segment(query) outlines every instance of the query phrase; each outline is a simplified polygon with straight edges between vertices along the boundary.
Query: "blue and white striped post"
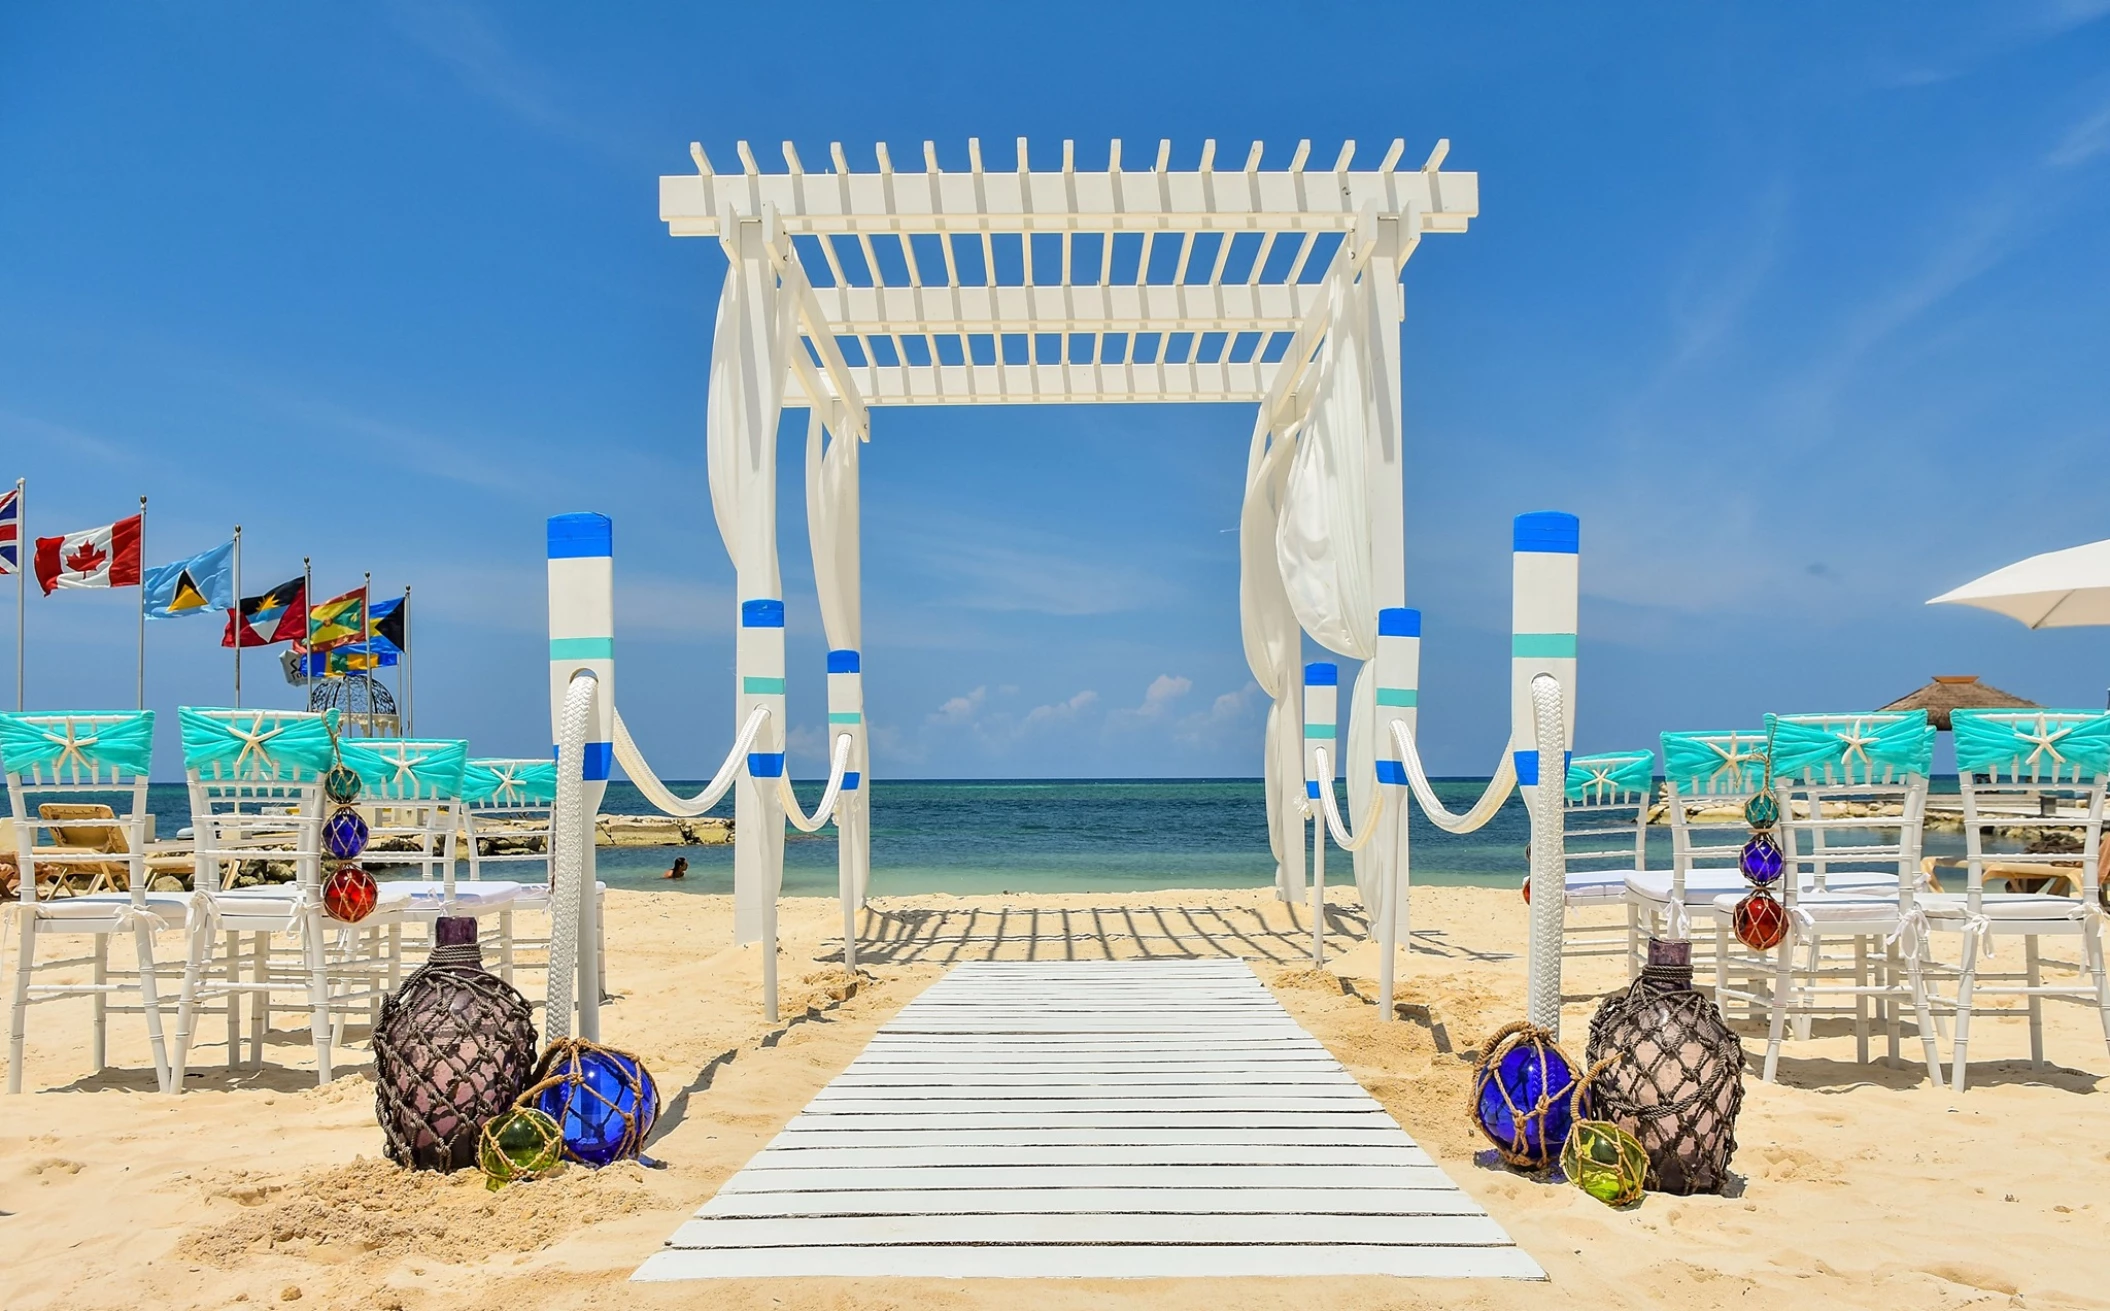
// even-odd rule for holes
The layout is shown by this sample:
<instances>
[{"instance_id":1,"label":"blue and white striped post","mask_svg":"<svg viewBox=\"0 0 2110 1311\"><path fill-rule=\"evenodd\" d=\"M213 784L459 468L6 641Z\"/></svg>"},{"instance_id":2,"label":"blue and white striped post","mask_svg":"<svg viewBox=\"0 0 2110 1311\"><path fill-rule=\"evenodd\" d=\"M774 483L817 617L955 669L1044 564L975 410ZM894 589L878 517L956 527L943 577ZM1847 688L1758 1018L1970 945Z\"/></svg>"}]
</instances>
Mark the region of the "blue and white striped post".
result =
<instances>
[{"instance_id":1,"label":"blue and white striped post","mask_svg":"<svg viewBox=\"0 0 2110 1311\"><path fill-rule=\"evenodd\" d=\"M1314 967L1324 967L1324 856L1327 828L1321 789L1331 790L1338 754L1335 747L1338 719L1338 666L1330 662L1316 662L1304 666L1304 759L1307 793L1313 817L1313 869L1310 889ZM1318 767L1318 749L1326 750L1329 762L1323 778Z\"/></svg>"},{"instance_id":2,"label":"blue and white striped post","mask_svg":"<svg viewBox=\"0 0 2110 1311\"><path fill-rule=\"evenodd\" d=\"M584 846L577 930L577 1005L580 1037L597 1042L600 977L597 890L594 828L612 767L615 703L613 636L612 523L608 517L590 512L552 516L547 523L550 689L553 755L568 690L575 675L588 671L597 679L593 723L582 753ZM552 851L552 874L557 862Z\"/></svg>"},{"instance_id":3,"label":"blue and white striped post","mask_svg":"<svg viewBox=\"0 0 2110 1311\"><path fill-rule=\"evenodd\" d=\"M1559 1029L1561 944L1565 925L1565 860L1562 816L1563 788L1574 732L1579 574L1579 520L1561 511L1519 515L1514 522L1514 570L1512 662L1512 729L1517 779L1531 816L1531 865L1532 889L1529 1020L1558 1034ZM1560 739L1541 742L1532 683L1541 676L1551 676L1559 685Z\"/></svg>"},{"instance_id":4,"label":"blue and white striped post","mask_svg":"<svg viewBox=\"0 0 2110 1311\"><path fill-rule=\"evenodd\" d=\"M1396 951L1406 926L1410 869L1408 778L1391 725L1398 719L1412 732L1417 728L1421 614L1416 608L1386 608L1379 611L1374 699L1376 708L1375 767L1379 786L1391 790L1383 810L1396 826L1388 866L1383 872L1381 904L1377 909L1380 953L1379 978L1379 1007L1381 1019L1392 1020Z\"/></svg>"},{"instance_id":5,"label":"blue and white striped post","mask_svg":"<svg viewBox=\"0 0 2110 1311\"><path fill-rule=\"evenodd\" d=\"M781 598L753 598L740 602L740 625L736 641L737 722L743 724L758 705L770 712L752 743L736 787L735 854L736 942L762 942L765 1015L770 1022L778 1020L776 905L781 886L784 839L784 819L780 792L785 770L785 611Z\"/></svg>"},{"instance_id":6,"label":"blue and white striped post","mask_svg":"<svg viewBox=\"0 0 2110 1311\"><path fill-rule=\"evenodd\" d=\"M841 648L827 652L828 748L831 762L835 739L846 734L853 739L835 812L838 841L839 890L843 920L844 965L853 975L856 968L856 914L863 897L866 871L862 865L868 857L863 828L862 787L865 771L865 733L860 651Z\"/></svg>"}]
</instances>

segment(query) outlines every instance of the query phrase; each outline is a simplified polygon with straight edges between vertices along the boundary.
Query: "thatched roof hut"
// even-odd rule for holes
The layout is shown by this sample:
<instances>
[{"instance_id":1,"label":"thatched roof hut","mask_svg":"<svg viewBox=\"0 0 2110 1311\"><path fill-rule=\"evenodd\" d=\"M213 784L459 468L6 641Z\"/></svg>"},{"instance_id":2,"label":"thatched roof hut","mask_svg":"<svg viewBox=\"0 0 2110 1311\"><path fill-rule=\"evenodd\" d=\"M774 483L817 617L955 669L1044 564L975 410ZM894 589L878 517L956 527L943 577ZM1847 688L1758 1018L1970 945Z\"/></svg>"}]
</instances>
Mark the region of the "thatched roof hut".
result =
<instances>
[{"instance_id":1,"label":"thatched roof hut","mask_svg":"<svg viewBox=\"0 0 2110 1311\"><path fill-rule=\"evenodd\" d=\"M1943 731L1951 728L1951 712L1957 709L2027 709L2040 708L2036 703L1982 683L1976 675L1935 676L1933 683L1881 708L1885 710L1925 709L1934 727Z\"/></svg>"}]
</instances>

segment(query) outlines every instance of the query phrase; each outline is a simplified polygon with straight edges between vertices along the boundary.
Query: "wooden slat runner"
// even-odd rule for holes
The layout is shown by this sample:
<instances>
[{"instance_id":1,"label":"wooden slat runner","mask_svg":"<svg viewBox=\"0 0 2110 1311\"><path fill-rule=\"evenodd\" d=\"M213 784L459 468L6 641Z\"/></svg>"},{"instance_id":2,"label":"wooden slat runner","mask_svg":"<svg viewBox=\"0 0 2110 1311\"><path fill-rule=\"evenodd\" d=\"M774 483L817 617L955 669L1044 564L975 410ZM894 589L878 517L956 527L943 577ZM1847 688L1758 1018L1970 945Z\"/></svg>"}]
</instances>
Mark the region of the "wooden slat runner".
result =
<instances>
[{"instance_id":1,"label":"wooden slat runner","mask_svg":"<svg viewBox=\"0 0 2110 1311\"><path fill-rule=\"evenodd\" d=\"M1001 1278L1358 1275L1543 1278L1542 1272L1236 960L962 963L882 1028L863 1053L636 1272L640 1281L813 1275Z\"/></svg>"}]
</instances>

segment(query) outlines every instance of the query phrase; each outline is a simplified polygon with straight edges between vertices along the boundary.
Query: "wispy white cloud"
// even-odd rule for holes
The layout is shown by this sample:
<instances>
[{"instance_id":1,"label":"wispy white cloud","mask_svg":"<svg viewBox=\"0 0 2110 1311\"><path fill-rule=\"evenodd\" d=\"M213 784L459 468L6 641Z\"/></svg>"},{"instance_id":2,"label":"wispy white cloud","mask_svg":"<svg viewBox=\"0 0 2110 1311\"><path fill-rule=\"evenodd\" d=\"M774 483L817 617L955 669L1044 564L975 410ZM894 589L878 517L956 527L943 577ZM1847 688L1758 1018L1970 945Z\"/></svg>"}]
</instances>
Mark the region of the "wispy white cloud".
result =
<instances>
[{"instance_id":1,"label":"wispy white cloud","mask_svg":"<svg viewBox=\"0 0 2110 1311\"><path fill-rule=\"evenodd\" d=\"M2046 157L2046 164L2058 168L2071 168L2110 151L2110 99L2070 126Z\"/></svg>"},{"instance_id":2,"label":"wispy white cloud","mask_svg":"<svg viewBox=\"0 0 2110 1311\"><path fill-rule=\"evenodd\" d=\"M1095 690L1084 689L1064 700L1035 707L1027 713L1022 722L1022 731L1029 731L1043 726L1074 721L1098 702L1098 695Z\"/></svg>"},{"instance_id":3,"label":"wispy white cloud","mask_svg":"<svg viewBox=\"0 0 2110 1311\"><path fill-rule=\"evenodd\" d=\"M1258 711L1263 698L1257 682L1248 681L1242 688L1216 696L1208 708L1182 717L1175 726L1174 735L1177 740L1190 745L1214 745L1224 741L1230 732L1251 730L1259 716Z\"/></svg>"},{"instance_id":4,"label":"wispy white cloud","mask_svg":"<svg viewBox=\"0 0 2110 1311\"><path fill-rule=\"evenodd\" d=\"M1163 720L1177 703L1191 691L1193 684L1189 677L1160 674L1146 687L1140 704L1133 708L1123 708L1110 718L1110 727L1130 727L1143 723Z\"/></svg>"},{"instance_id":5,"label":"wispy white cloud","mask_svg":"<svg viewBox=\"0 0 2110 1311\"><path fill-rule=\"evenodd\" d=\"M970 692L949 698L927 717L927 723L952 726L972 724L988 700L987 686L978 686Z\"/></svg>"},{"instance_id":6,"label":"wispy white cloud","mask_svg":"<svg viewBox=\"0 0 2110 1311\"><path fill-rule=\"evenodd\" d=\"M636 151L616 134L596 128L586 118L566 106L558 78L518 51L490 15L470 4L420 0L392 5L395 26L412 42L450 68L464 87L521 121L548 134L617 157L631 157Z\"/></svg>"}]
</instances>

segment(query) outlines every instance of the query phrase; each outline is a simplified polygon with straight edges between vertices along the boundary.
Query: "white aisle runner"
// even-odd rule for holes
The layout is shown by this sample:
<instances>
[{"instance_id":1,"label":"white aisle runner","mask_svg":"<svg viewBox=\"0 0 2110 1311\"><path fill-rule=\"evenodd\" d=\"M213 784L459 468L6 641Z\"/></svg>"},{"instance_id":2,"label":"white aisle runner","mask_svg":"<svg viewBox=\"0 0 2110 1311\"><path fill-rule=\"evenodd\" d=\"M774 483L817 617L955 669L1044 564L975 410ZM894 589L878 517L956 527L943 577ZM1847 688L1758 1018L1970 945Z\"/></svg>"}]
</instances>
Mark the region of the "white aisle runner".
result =
<instances>
[{"instance_id":1,"label":"white aisle runner","mask_svg":"<svg viewBox=\"0 0 2110 1311\"><path fill-rule=\"evenodd\" d=\"M1240 961L1178 961L962 963L876 1033L868 1048L636 1272L640 1280L773 1276L1124 1277L1374 1274L1409 1276L1543 1278L1543 1273L1284 1009Z\"/></svg>"}]
</instances>

